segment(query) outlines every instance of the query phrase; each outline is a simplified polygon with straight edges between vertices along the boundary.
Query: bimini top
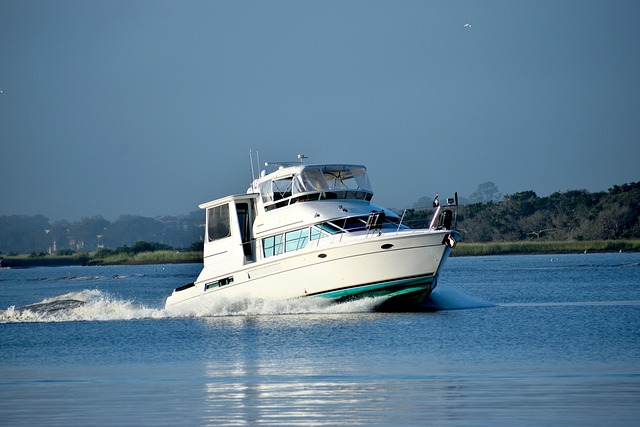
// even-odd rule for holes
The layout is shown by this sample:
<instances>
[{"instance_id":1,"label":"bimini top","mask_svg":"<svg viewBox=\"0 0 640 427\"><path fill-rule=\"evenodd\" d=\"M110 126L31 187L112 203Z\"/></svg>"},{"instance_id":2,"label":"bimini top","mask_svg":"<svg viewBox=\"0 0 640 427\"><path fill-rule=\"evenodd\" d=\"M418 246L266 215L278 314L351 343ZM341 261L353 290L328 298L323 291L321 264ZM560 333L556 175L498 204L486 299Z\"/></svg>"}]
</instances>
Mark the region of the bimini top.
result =
<instances>
[{"instance_id":1,"label":"bimini top","mask_svg":"<svg viewBox=\"0 0 640 427\"><path fill-rule=\"evenodd\" d=\"M328 165L300 165L281 168L254 181L247 193L260 193L260 198L266 210L282 207L297 202L304 201L334 199L352 199L371 200L373 193L365 166L360 165L330 164Z\"/></svg>"}]
</instances>

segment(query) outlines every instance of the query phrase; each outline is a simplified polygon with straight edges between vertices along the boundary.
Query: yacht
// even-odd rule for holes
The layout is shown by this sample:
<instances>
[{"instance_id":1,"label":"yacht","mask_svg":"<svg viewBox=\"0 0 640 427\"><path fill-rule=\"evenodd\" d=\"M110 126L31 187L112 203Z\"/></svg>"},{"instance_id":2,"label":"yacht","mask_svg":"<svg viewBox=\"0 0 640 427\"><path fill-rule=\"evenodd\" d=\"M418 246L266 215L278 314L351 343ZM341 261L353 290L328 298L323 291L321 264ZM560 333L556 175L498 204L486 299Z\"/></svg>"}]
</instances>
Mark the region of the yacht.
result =
<instances>
[{"instance_id":1,"label":"yacht","mask_svg":"<svg viewBox=\"0 0 640 427\"><path fill-rule=\"evenodd\" d=\"M222 299L245 298L270 299L320 298L337 303L362 298L379 297L380 309L418 305L436 286L440 270L459 237L455 224L457 194L442 205L434 199L434 213L427 228L413 228L403 222L403 217L372 202L373 192L365 166L354 164L302 164L303 155L298 162L277 164L277 168L268 174L265 170L253 181L245 194L228 196L199 205L206 213L204 236L203 268L195 281L175 289L166 301L166 309L188 310L206 307Z\"/></svg>"}]
</instances>

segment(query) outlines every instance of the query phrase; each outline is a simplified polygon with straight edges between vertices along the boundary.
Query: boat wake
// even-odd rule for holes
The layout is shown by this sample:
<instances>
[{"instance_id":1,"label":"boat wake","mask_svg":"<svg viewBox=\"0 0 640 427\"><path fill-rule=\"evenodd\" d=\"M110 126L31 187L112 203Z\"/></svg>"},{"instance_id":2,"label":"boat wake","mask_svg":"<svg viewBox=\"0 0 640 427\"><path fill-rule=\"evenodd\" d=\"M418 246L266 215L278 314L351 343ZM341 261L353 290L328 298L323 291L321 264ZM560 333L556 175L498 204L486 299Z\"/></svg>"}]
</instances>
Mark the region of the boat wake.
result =
<instances>
[{"instance_id":1,"label":"boat wake","mask_svg":"<svg viewBox=\"0 0 640 427\"><path fill-rule=\"evenodd\" d=\"M362 299L335 304L328 300L305 298L290 300L262 300L246 297L234 299L221 299L214 304L201 307L197 306L182 310L147 307L129 300L118 299L100 290L85 290L65 294L36 303L19 307L12 306L0 312L0 323L59 322L90 321L110 321L173 318L196 318L238 316L303 314L332 314L373 312L385 301L384 297ZM450 287L434 292L420 307L406 311L425 311L452 310L493 306Z\"/></svg>"},{"instance_id":2,"label":"boat wake","mask_svg":"<svg viewBox=\"0 0 640 427\"><path fill-rule=\"evenodd\" d=\"M576 301L554 302L538 302L516 303L501 303L500 307L557 307L580 306L636 306L640 305L640 300L618 300L610 301L604 300L606 301Z\"/></svg>"},{"instance_id":3,"label":"boat wake","mask_svg":"<svg viewBox=\"0 0 640 427\"><path fill-rule=\"evenodd\" d=\"M459 290L448 286L443 287L439 287L419 305L421 308L428 311L455 310L479 308L483 308L495 306L496 305L466 294Z\"/></svg>"},{"instance_id":4,"label":"boat wake","mask_svg":"<svg viewBox=\"0 0 640 427\"><path fill-rule=\"evenodd\" d=\"M378 298L374 298L337 304L331 304L328 300L314 299L301 299L285 301L255 300L247 297L233 300L220 300L215 304L204 307L192 307L186 310L169 310L144 306L133 301L119 299L99 290L85 290L78 292L73 292L46 299L40 302L20 307L11 306L4 311L0 310L0 323L33 323L91 321L113 321L146 319L241 316L295 314L371 312L382 301Z\"/></svg>"},{"instance_id":5,"label":"boat wake","mask_svg":"<svg viewBox=\"0 0 640 427\"><path fill-rule=\"evenodd\" d=\"M12 306L0 312L0 323L47 322L92 321L131 320L167 317L163 309L156 309L138 305L131 301L120 300L112 297L108 294L98 290L85 290L77 292L73 292L44 300L38 303L20 307Z\"/></svg>"},{"instance_id":6,"label":"boat wake","mask_svg":"<svg viewBox=\"0 0 640 427\"><path fill-rule=\"evenodd\" d=\"M236 316L277 315L302 314L318 314L323 313L328 314L373 312L386 298L366 298L337 304L328 299L314 298L302 298L287 300L278 300L258 299L247 296L234 298L220 298L213 303L201 306L197 305L182 309L171 307L168 311L175 317L213 317Z\"/></svg>"}]
</instances>

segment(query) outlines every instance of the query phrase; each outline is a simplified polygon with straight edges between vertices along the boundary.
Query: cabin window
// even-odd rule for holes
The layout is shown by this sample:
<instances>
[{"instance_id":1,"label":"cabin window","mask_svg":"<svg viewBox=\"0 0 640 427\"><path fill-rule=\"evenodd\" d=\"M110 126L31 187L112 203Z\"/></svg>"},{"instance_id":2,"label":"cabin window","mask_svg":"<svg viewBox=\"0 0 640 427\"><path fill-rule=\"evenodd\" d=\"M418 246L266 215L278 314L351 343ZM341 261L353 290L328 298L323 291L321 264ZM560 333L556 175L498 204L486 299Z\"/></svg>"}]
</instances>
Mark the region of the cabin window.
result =
<instances>
[{"instance_id":1,"label":"cabin window","mask_svg":"<svg viewBox=\"0 0 640 427\"><path fill-rule=\"evenodd\" d=\"M209 242L225 238L231 235L230 225L229 210L228 204L207 208L207 223L208 227L207 232Z\"/></svg>"},{"instance_id":2,"label":"cabin window","mask_svg":"<svg viewBox=\"0 0 640 427\"><path fill-rule=\"evenodd\" d=\"M234 282L234 279L233 276L231 276L212 282L208 283L205 286L205 290L208 290L212 288L216 288L224 286L230 284Z\"/></svg>"},{"instance_id":3,"label":"cabin window","mask_svg":"<svg viewBox=\"0 0 640 427\"><path fill-rule=\"evenodd\" d=\"M341 233L340 229L327 223L323 223L316 226L292 231L262 239L263 254L265 258L281 254L284 252L294 252L305 248L310 241L318 240L328 236L328 233L316 227L323 226L332 231L332 234Z\"/></svg>"},{"instance_id":4,"label":"cabin window","mask_svg":"<svg viewBox=\"0 0 640 427\"><path fill-rule=\"evenodd\" d=\"M283 235L281 234L279 235L273 236L263 239L263 253L265 258L268 257L278 255L283 252Z\"/></svg>"},{"instance_id":5,"label":"cabin window","mask_svg":"<svg viewBox=\"0 0 640 427\"><path fill-rule=\"evenodd\" d=\"M331 223L325 222L326 223L322 223L316 224L316 227L330 234L336 234L341 233L341 230L337 227Z\"/></svg>"},{"instance_id":6,"label":"cabin window","mask_svg":"<svg viewBox=\"0 0 640 427\"><path fill-rule=\"evenodd\" d=\"M345 219L342 221L337 220L333 222L336 225L341 227L345 230L349 231L353 231L364 230L366 225L365 220L359 217L351 217Z\"/></svg>"},{"instance_id":7,"label":"cabin window","mask_svg":"<svg viewBox=\"0 0 640 427\"><path fill-rule=\"evenodd\" d=\"M310 232L310 240L317 240L327 236L326 234L322 232L318 229L314 227L311 227Z\"/></svg>"},{"instance_id":8,"label":"cabin window","mask_svg":"<svg viewBox=\"0 0 640 427\"><path fill-rule=\"evenodd\" d=\"M309 227L304 229L288 232L285 235L285 252L289 252L296 251L305 247L309 239Z\"/></svg>"}]
</instances>

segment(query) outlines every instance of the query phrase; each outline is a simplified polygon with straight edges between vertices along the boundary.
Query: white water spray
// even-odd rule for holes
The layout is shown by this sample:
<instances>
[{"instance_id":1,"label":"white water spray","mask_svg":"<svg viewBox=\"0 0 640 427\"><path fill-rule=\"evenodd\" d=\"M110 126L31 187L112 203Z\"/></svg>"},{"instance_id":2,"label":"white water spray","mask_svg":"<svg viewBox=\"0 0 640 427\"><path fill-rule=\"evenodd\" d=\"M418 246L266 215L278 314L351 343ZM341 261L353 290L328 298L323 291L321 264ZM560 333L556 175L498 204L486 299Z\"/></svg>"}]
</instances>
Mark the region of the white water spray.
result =
<instances>
[{"instance_id":1,"label":"white water spray","mask_svg":"<svg viewBox=\"0 0 640 427\"><path fill-rule=\"evenodd\" d=\"M148 307L130 300L118 299L105 292L98 290L84 290L65 294L33 304L21 307L12 306L0 312L0 323L53 322L134 320L191 317L201 318L206 317L305 314L332 314L372 312L384 301L384 297L362 299L336 304L329 300L318 298L304 298L289 300L269 300L252 298L248 295L232 299L221 298L212 304L202 305L196 304L178 309L173 307L169 309ZM455 288L445 287L434 292L421 306L426 310L451 310L487 307L493 305L463 293Z\"/></svg>"},{"instance_id":2,"label":"white water spray","mask_svg":"<svg viewBox=\"0 0 640 427\"><path fill-rule=\"evenodd\" d=\"M151 308L135 304L131 301L117 299L99 290L84 290L77 292L73 292L44 300L38 303L22 307L11 306L4 311L0 311L0 323L45 322L95 321L129 320L167 317L164 310Z\"/></svg>"}]
</instances>

